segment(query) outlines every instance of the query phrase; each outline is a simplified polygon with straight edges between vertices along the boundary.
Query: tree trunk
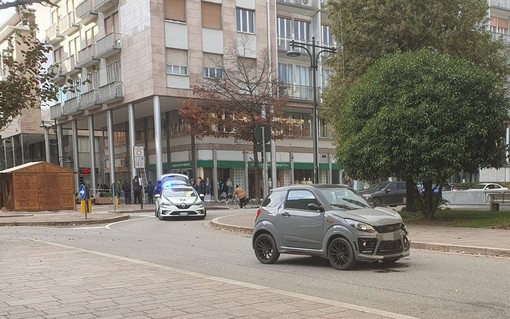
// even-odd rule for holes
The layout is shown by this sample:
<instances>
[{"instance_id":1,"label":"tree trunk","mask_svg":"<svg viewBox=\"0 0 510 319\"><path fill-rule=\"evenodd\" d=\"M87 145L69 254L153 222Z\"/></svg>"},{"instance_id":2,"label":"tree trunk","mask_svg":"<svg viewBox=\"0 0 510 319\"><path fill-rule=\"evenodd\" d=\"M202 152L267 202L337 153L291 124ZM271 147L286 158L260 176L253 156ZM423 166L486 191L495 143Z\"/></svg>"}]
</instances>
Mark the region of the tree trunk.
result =
<instances>
[{"instance_id":1,"label":"tree trunk","mask_svg":"<svg viewBox=\"0 0 510 319\"><path fill-rule=\"evenodd\" d=\"M406 211L411 212L415 212L417 211L416 202L416 187L414 182L413 179L408 177L407 179L406 177Z\"/></svg>"}]
</instances>

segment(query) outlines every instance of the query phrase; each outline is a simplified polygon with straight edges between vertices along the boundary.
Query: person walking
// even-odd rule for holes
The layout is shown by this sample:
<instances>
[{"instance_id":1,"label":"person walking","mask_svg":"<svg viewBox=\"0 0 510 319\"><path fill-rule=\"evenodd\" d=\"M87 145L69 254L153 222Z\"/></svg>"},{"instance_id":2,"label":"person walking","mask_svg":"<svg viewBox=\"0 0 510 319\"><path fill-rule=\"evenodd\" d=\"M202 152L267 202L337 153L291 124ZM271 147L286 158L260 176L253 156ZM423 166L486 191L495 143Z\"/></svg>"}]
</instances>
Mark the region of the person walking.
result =
<instances>
[{"instance_id":1,"label":"person walking","mask_svg":"<svg viewBox=\"0 0 510 319\"><path fill-rule=\"evenodd\" d=\"M205 199L206 191L206 184L204 180L200 177L197 178L197 184L196 182L197 187L196 189L199 194L204 196Z\"/></svg>"},{"instance_id":2,"label":"person walking","mask_svg":"<svg viewBox=\"0 0 510 319\"><path fill-rule=\"evenodd\" d=\"M126 179L123 184L122 187L122 191L124 192L125 204L131 204L131 186L128 180Z\"/></svg>"},{"instance_id":3,"label":"person walking","mask_svg":"<svg viewBox=\"0 0 510 319\"><path fill-rule=\"evenodd\" d=\"M149 205L154 203L153 199L154 193L154 187L151 181L149 181L147 185L147 190L146 188L148 200Z\"/></svg>"},{"instance_id":4,"label":"person walking","mask_svg":"<svg viewBox=\"0 0 510 319\"><path fill-rule=\"evenodd\" d=\"M138 176L135 176L133 180L133 186L134 200L134 204L141 204L141 195L142 187Z\"/></svg>"},{"instance_id":5,"label":"person walking","mask_svg":"<svg viewBox=\"0 0 510 319\"><path fill-rule=\"evenodd\" d=\"M245 207L246 193L242 187L238 185L236 185L235 194L237 197L239 201L240 208L244 208Z\"/></svg>"},{"instance_id":6,"label":"person walking","mask_svg":"<svg viewBox=\"0 0 510 319\"><path fill-rule=\"evenodd\" d=\"M233 184L230 178L231 177L229 177L226 182L225 185L226 183L227 190L227 194L228 196L232 196L234 190L233 188Z\"/></svg>"}]
</instances>

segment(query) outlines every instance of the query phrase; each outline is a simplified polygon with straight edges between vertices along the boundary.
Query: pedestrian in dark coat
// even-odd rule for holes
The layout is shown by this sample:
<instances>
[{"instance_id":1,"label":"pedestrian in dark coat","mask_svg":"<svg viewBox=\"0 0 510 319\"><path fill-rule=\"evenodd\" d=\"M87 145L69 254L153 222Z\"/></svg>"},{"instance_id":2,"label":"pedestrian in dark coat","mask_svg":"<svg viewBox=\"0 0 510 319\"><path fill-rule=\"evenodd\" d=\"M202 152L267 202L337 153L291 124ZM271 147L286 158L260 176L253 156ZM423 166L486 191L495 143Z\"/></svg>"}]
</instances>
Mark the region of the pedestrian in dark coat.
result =
<instances>
[{"instance_id":1,"label":"pedestrian in dark coat","mask_svg":"<svg viewBox=\"0 0 510 319\"><path fill-rule=\"evenodd\" d=\"M142 191L142 187L138 176L135 176L133 180L133 186L134 200L134 204L141 204Z\"/></svg>"},{"instance_id":2,"label":"pedestrian in dark coat","mask_svg":"<svg viewBox=\"0 0 510 319\"><path fill-rule=\"evenodd\" d=\"M162 191L162 181L160 180L158 180L155 188L154 189L154 194L156 194L161 195Z\"/></svg>"},{"instance_id":3,"label":"pedestrian in dark coat","mask_svg":"<svg viewBox=\"0 0 510 319\"><path fill-rule=\"evenodd\" d=\"M122 191L124 192L125 204L131 204L131 186L128 180L125 180L122 186Z\"/></svg>"},{"instance_id":4,"label":"pedestrian in dark coat","mask_svg":"<svg viewBox=\"0 0 510 319\"><path fill-rule=\"evenodd\" d=\"M151 181L149 181L147 185L147 190L148 202L149 204L153 204L154 203L153 199L154 193L154 187Z\"/></svg>"}]
</instances>

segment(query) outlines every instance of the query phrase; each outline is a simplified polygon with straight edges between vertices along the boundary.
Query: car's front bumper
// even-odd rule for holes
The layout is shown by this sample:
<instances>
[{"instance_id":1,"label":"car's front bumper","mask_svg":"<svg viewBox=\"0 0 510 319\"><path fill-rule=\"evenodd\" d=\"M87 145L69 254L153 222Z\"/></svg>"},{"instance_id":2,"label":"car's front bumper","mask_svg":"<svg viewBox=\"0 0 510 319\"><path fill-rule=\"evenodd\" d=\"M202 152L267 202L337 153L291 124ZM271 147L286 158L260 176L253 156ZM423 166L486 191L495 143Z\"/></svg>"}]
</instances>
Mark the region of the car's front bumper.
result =
<instances>
[{"instance_id":1,"label":"car's front bumper","mask_svg":"<svg viewBox=\"0 0 510 319\"><path fill-rule=\"evenodd\" d=\"M186 208L182 208L175 206L172 205L168 206L160 206L159 208L160 212L160 216L164 218L189 217L200 217L206 215L206 210L205 206L199 205L192 205Z\"/></svg>"},{"instance_id":2,"label":"car's front bumper","mask_svg":"<svg viewBox=\"0 0 510 319\"><path fill-rule=\"evenodd\" d=\"M399 229L399 231L388 233L380 233L370 234L373 236L368 236L358 237L356 241L353 242L356 252L356 261L367 261L390 260L408 256L410 255L410 242L405 231Z\"/></svg>"}]
</instances>

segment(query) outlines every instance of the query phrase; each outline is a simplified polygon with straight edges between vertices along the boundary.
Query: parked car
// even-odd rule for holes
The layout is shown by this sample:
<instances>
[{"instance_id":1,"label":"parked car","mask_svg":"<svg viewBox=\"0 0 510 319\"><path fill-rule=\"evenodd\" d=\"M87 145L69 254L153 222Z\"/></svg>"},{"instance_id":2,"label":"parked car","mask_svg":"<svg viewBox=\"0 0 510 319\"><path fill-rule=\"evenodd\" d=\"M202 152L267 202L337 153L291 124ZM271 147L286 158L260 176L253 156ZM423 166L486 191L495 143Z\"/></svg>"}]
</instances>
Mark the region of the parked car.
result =
<instances>
[{"instance_id":1,"label":"parked car","mask_svg":"<svg viewBox=\"0 0 510 319\"><path fill-rule=\"evenodd\" d=\"M371 202L375 206L389 206L406 205L406 182L402 181L384 181L373 185L367 189L361 192L364 198Z\"/></svg>"},{"instance_id":2,"label":"parked car","mask_svg":"<svg viewBox=\"0 0 510 319\"><path fill-rule=\"evenodd\" d=\"M196 217L199 219L205 219L206 215L206 208L202 199L192 186L184 185L178 185L176 186L164 188L161 194L155 194L155 204L156 206L155 215L161 220L169 218L182 217Z\"/></svg>"},{"instance_id":3,"label":"parked car","mask_svg":"<svg viewBox=\"0 0 510 319\"><path fill-rule=\"evenodd\" d=\"M502 186L496 183L480 183L469 189L467 190L470 191L489 191L508 190L508 188Z\"/></svg>"},{"instance_id":4,"label":"parked car","mask_svg":"<svg viewBox=\"0 0 510 319\"><path fill-rule=\"evenodd\" d=\"M352 268L356 262L394 262L410 254L410 246L406 228L399 214L390 208L378 207L374 208L356 191L345 185L296 185L272 189L257 212L252 241L252 246L258 260L265 264L276 263L281 253L310 255L328 258L331 265L336 269L344 270Z\"/></svg>"}]
</instances>

